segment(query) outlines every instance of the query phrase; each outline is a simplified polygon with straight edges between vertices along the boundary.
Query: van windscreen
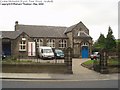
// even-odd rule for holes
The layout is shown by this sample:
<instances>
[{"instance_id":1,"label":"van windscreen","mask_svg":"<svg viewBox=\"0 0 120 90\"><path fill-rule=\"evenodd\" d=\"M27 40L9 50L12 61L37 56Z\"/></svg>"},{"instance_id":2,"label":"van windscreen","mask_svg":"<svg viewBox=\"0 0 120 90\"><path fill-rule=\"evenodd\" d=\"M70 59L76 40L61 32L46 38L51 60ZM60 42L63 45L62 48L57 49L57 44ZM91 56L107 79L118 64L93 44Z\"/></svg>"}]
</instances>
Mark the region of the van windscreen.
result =
<instances>
[{"instance_id":1,"label":"van windscreen","mask_svg":"<svg viewBox=\"0 0 120 90\"><path fill-rule=\"evenodd\" d=\"M52 50L50 49L43 49L43 52L46 53L52 53Z\"/></svg>"}]
</instances>

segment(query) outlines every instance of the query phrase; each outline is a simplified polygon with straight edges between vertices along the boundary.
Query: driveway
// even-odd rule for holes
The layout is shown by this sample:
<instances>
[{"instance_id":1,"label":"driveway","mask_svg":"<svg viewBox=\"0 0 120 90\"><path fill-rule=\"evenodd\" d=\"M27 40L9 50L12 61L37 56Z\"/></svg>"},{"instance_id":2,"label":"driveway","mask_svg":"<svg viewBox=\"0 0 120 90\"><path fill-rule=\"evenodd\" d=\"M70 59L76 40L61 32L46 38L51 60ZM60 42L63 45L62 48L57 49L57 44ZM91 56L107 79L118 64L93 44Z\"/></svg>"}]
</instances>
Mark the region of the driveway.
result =
<instances>
[{"instance_id":1,"label":"driveway","mask_svg":"<svg viewBox=\"0 0 120 90\"><path fill-rule=\"evenodd\" d=\"M72 61L73 65L72 63L73 74L73 78L77 80L84 80L82 79L87 80L92 80L90 79L95 80L102 80L100 79L104 80L103 79L105 80L114 79L112 80L117 79L118 79L118 74L101 74L92 70L89 69L82 66L80 65L84 62L89 60L91 59L73 59L73 63Z\"/></svg>"}]
</instances>

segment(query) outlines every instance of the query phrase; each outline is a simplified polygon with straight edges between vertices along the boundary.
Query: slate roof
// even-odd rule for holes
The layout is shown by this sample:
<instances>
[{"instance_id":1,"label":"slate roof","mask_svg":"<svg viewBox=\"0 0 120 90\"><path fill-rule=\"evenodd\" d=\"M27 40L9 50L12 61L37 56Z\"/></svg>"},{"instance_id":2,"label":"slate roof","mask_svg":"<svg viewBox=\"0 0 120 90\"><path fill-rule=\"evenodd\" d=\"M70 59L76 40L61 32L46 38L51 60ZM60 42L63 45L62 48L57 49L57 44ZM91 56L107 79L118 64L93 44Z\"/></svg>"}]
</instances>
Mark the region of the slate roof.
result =
<instances>
[{"instance_id":1,"label":"slate roof","mask_svg":"<svg viewBox=\"0 0 120 90\"><path fill-rule=\"evenodd\" d=\"M55 26L44 26L30 25L26 25L18 24L18 30L16 31L2 31L2 37L5 38L9 38L14 39L18 37L22 32L24 32L31 37L37 37L35 38L39 37L44 38L42 37L53 38L69 38L66 36L66 32L67 33L71 31L79 24L85 26L83 27L87 27L81 22L80 22L77 24L73 25L69 27L65 27ZM89 35L83 31L81 31L80 34L79 38L80 37L90 37L90 35ZM76 34L74 37L78 37Z\"/></svg>"},{"instance_id":2,"label":"slate roof","mask_svg":"<svg viewBox=\"0 0 120 90\"><path fill-rule=\"evenodd\" d=\"M21 31L25 32L26 33L31 37L50 37L63 38L67 38L67 37L64 33L64 32L67 28L68 27L64 27L52 26L43 26L29 25L19 25L18 30Z\"/></svg>"},{"instance_id":3,"label":"slate roof","mask_svg":"<svg viewBox=\"0 0 120 90\"><path fill-rule=\"evenodd\" d=\"M66 33L70 32L78 25L80 25L84 27L88 30L88 29L80 20L80 22L67 28L64 33L66 34Z\"/></svg>"},{"instance_id":4,"label":"slate roof","mask_svg":"<svg viewBox=\"0 0 120 90\"><path fill-rule=\"evenodd\" d=\"M23 32L21 31L2 31L2 37L5 38L15 39L16 38Z\"/></svg>"},{"instance_id":5,"label":"slate roof","mask_svg":"<svg viewBox=\"0 0 120 90\"><path fill-rule=\"evenodd\" d=\"M73 25L67 28L64 32L65 34L73 30L74 28L74 26L75 28L77 24Z\"/></svg>"}]
</instances>

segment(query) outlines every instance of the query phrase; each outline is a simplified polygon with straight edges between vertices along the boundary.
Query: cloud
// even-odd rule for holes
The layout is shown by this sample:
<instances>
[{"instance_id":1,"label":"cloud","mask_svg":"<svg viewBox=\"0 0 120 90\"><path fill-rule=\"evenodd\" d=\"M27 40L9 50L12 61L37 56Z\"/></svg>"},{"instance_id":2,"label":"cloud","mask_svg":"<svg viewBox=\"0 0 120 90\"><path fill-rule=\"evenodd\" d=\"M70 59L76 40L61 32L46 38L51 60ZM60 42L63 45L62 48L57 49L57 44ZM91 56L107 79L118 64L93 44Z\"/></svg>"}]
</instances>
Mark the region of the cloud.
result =
<instances>
[{"instance_id":1,"label":"cloud","mask_svg":"<svg viewBox=\"0 0 120 90\"><path fill-rule=\"evenodd\" d=\"M118 23L118 0L79 0L53 0L53 3L43 5L39 6L0 6L0 11L2 12L0 16L0 30L14 30L14 23L17 19L19 22L19 23L24 24L43 25L47 25L64 26L70 26L79 22L80 21L81 21L91 30L90 32L93 38L96 39L98 39L95 37L98 37L100 32L106 33L108 32L103 30L107 30L107 28L109 25L114 28L112 29L116 32ZM99 34L94 35L95 30ZM119 34L115 33L116 38L118 35Z\"/></svg>"}]
</instances>

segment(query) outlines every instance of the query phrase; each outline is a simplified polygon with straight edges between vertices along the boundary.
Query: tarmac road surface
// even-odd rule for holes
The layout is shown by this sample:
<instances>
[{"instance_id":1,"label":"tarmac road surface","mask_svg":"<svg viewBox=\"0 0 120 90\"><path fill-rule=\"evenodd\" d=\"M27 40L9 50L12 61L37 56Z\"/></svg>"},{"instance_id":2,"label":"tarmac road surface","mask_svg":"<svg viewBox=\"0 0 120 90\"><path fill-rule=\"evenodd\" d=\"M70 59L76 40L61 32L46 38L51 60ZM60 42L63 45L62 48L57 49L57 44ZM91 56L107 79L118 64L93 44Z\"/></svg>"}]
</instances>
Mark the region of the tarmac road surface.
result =
<instances>
[{"instance_id":1,"label":"tarmac road surface","mask_svg":"<svg viewBox=\"0 0 120 90\"><path fill-rule=\"evenodd\" d=\"M60 80L61 81L57 80L59 81L53 80L44 81L36 80L31 81L33 80L26 80L28 81L24 80L23 81L21 80L6 80L8 79L2 81L2 88L118 88L118 80L104 80L88 81L66 81L68 80L64 81Z\"/></svg>"}]
</instances>

